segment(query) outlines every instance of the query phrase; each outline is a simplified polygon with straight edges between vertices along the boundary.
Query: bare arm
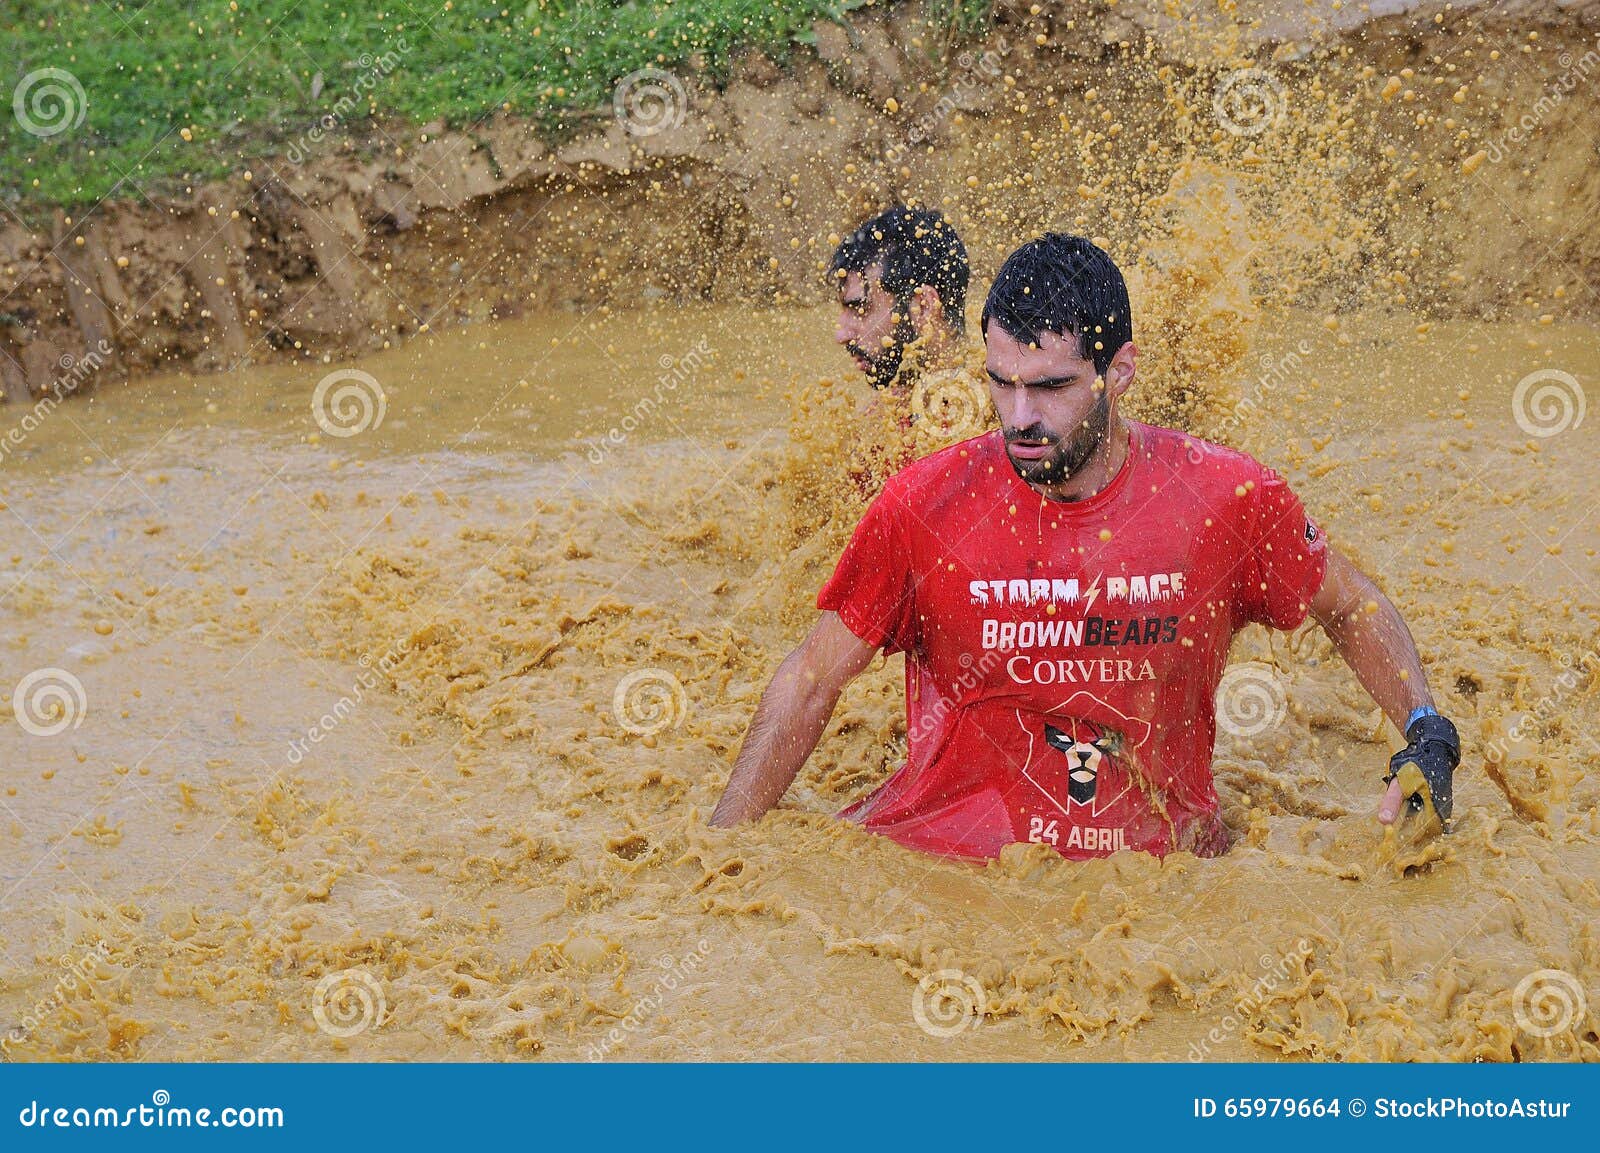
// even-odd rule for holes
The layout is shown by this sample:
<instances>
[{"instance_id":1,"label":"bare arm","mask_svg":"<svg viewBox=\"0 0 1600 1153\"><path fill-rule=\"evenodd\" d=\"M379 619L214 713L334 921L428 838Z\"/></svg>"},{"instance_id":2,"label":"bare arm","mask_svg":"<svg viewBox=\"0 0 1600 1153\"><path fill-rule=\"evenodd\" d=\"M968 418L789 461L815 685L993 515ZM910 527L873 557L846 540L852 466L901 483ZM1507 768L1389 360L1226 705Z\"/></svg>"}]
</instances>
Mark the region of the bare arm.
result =
<instances>
[{"instance_id":1,"label":"bare arm","mask_svg":"<svg viewBox=\"0 0 1600 1153\"><path fill-rule=\"evenodd\" d=\"M1310 605L1311 612L1362 684L1397 728L1404 732L1408 716L1416 707L1434 704L1416 646L1403 617L1375 583L1345 557L1330 546L1324 583ZM1379 817L1385 823L1392 823L1401 808L1401 786L1395 780L1380 805Z\"/></svg>"},{"instance_id":2,"label":"bare arm","mask_svg":"<svg viewBox=\"0 0 1600 1153\"><path fill-rule=\"evenodd\" d=\"M845 685L866 667L878 650L852 633L834 613L826 611L802 644L783 661L761 698L725 789L710 819L712 826L726 827L759 817L779 801L819 741Z\"/></svg>"}]
</instances>

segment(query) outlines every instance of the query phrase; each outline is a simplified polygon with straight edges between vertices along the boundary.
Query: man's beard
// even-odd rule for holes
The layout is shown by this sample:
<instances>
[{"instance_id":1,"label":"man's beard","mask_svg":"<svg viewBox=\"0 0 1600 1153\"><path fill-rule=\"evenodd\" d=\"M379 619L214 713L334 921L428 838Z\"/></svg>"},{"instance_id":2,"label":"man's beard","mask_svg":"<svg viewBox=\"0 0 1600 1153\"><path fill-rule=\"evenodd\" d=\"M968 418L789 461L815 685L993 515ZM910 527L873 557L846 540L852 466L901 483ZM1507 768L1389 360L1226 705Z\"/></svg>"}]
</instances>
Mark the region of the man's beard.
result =
<instances>
[{"instance_id":1,"label":"man's beard","mask_svg":"<svg viewBox=\"0 0 1600 1153\"><path fill-rule=\"evenodd\" d=\"M853 341L846 344L846 350L854 356L860 357L867 365L865 372L870 386L876 390L888 389L900 372L908 343L914 339L916 334L914 326L908 318L898 323L891 335L892 342L889 347L879 349L875 355Z\"/></svg>"},{"instance_id":2,"label":"man's beard","mask_svg":"<svg viewBox=\"0 0 1600 1153\"><path fill-rule=\"evenodd\" d=\"M1053 438L1037 423L1025 429L1006 429L1003 435L1008 448L1008 458L1018 476L1026 483L1047 486L1062 483L1080 470L1090 459L1105 436L1109 425L1109 399L1103 391L1090 415L1066 438ZM1019 460L1009 453L1009 444L1015 440L1036 441L1053 441L1053 452L1036 460Z\"/></svg>"}]
</instances>

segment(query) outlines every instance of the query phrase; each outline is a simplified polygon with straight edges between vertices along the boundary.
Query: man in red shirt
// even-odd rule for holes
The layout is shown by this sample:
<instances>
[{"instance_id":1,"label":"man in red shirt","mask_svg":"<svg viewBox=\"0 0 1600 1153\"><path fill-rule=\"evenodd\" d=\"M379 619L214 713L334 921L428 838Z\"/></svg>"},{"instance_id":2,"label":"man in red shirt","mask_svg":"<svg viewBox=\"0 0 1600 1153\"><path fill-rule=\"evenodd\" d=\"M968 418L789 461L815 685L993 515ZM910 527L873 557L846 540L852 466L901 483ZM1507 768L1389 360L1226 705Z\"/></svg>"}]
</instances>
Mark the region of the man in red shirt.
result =
<instances>
[{"instance_id":1,"label":"man in red shirt","mask_svg":"<svg viewBox=\"0 0 1600 1153\"><path fill-rule=\"evenodd\" d=\"M1245 454L1121 416L1117 404L1135 380L1136 356L1126 284L1111 258L1083 238L1050 233L1009 256L989 293L982 319L991 397L1003 427L921 459L894 476L869 508L818 600L823 617L779 669L762 699L711 823L729 825L755 818L777 803L818 741L843 687L880 650L906 652L908 762L884 784L840 814L911 847L948 855L989 858L1014 841L1042 842L1075 859L1122 849L1216 855L1229 847L1211 774L1216 692L1232 635L1250 621L1291 630L1310 613L1410 744L1393 758L1378 818L1389 825L1405 806L1449 820L1459 740L1451 723L1436 713L1410 632L1389 599L1327 541L1280 476Z\"/></svg>"}]
</instances>

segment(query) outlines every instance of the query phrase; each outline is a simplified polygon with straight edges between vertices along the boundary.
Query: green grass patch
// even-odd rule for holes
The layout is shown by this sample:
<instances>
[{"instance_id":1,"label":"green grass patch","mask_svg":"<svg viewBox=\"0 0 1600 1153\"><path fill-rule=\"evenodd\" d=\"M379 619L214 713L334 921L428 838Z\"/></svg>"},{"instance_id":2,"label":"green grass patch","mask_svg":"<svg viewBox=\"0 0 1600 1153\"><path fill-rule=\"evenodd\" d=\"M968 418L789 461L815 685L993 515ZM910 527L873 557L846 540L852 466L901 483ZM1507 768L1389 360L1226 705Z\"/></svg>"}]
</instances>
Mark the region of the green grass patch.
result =
<instances>
[{"instance_id":1,"label":"green grass patch","mask_svg":"<svg viewBox=\"0 0 1600 1153\"><path fill-rule=\"evenodd\" d=\"M692 61L720 81L736 49L755 45L781 59L808 38L812 25L867 5L865 0L660 0L654 3L545 0L148 0L7 0L0 8L0 42L11 65L0 70L7 106L0 110L0 195L16 209L83 205L108 197L155 195L227 172L256 156L313 154L440 119L460 127L502 108L537 119L555 136L578 127L586 114L608 107L617 81L643 67L680 68ZM953 31L972 32L988 19L990 0L940 0L939 15Z\"/></svg>"}]
</instances>

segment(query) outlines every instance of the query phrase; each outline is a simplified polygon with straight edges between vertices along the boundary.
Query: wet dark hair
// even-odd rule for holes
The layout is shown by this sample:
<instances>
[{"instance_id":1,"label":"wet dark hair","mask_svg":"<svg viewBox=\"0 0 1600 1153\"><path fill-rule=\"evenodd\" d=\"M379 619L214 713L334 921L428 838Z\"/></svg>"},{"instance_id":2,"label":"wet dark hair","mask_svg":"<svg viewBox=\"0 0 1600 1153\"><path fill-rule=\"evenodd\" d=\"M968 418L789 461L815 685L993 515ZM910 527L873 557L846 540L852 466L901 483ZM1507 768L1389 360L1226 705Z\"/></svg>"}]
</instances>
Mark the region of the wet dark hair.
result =
<instances>
[{"instance_id":1,"label":"wet dark hair","mask_svg":"<svg viewBox=\"0 0 1600 1153\"><path fill-rule=\"evenodd\" d=\"M896 205L867 220L839 244L828 267L830 278L842 270L863 273L874 265L882 265L881 283L908 316L911 296L919 286L931 286L940 297L947 323L956 333L964 332L964 311L970 273L967 250L953 226L939 211Z\"/></svg>"},{"instance_id":2,"label":"wet dark hair","mask_svg":"<svg viewBox=\"0 0 1600 1153\"><path fill-rule=\"evenodd\" d=\"M1118 349L1132 339L1131 307L1124 277L1110 256L1083 237L1061 233L1048 233L1017 248L1003 263L990 289L983 309L980 331L986 336L991 319L1016 340L1036 343L1043 332L1078 336L1081 355L1092 360L1097 372L1104 375Z\"/></svg>"}]
</instances>

